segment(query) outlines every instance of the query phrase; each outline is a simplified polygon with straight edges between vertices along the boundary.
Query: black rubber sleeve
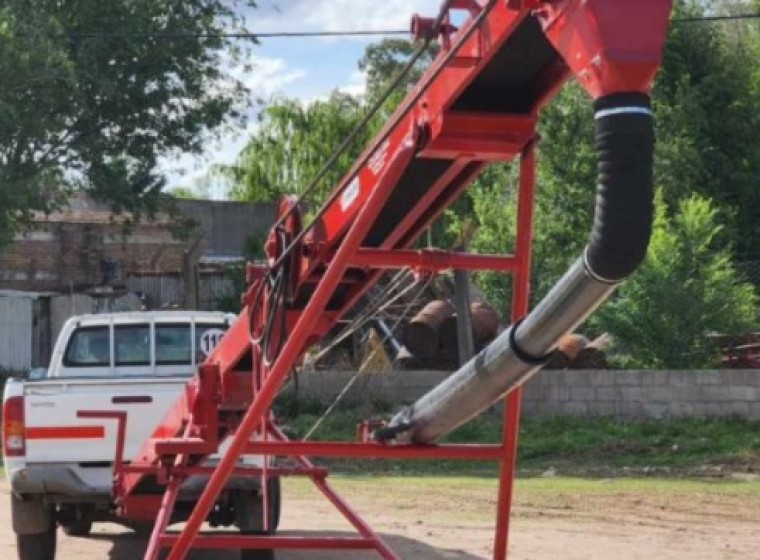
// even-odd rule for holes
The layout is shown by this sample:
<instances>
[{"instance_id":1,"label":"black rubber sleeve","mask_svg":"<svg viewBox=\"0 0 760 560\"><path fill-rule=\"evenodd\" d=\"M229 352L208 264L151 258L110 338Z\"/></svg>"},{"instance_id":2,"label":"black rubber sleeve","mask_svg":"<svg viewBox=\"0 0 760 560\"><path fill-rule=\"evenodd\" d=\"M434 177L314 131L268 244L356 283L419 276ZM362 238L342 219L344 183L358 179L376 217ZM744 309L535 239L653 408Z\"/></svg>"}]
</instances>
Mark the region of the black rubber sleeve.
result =
<instances>
[{"instance_id":1,"label":"black rubber sleeve","mask_svg":"<svg viewBox=\"0 0 760 560\"><path fill-rule=\"evenodd\" d=\"M651 234L653 218L653 160L654 138L650 99L648 95L639 93L618 93L598 99L594 106L596 117L596 140L599 180L593 229L586 252L586 265L592 274L601 279L613 282L621 281L634 272L645 258Z\"/></svg>"}]
</instances>

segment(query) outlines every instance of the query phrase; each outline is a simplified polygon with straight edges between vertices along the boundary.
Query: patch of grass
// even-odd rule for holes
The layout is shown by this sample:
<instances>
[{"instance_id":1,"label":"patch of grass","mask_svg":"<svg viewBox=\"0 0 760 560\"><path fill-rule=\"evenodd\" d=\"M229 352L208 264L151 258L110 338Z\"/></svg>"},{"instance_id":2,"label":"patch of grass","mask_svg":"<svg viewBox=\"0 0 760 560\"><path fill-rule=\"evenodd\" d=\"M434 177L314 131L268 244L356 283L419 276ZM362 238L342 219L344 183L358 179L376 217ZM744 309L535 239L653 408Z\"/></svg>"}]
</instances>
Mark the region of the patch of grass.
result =
<instances>
[{"instance_id":1,"label":"patch of grass","mask_svg":"<svg viewBox=\"0 0 760 560\"><path fill-rule=\"evenodd\" d=\"M644 468L686 470L697 468L722 466L745 471L760 471L760 423L733 418L713 419L684 419L664 421L622 422L608 419L564 418L524 421L521 431L520 458L524 467L542 468L548 464L559 466L630 468Z\"/></svg>"},{"instance_id":2,"label":"patch of grass","mask_svg":"<svg viewBox=\"0 0 760 560\"><path fill-rule=\"evenodd\" d=\"M559 473L600 477L623 474L672 475L718 475L723 471L760 472L760 423L735 418L629 422L573 417L558 417L547 419L528 419L521 423L518 464L522 474L529 475L554 469ZM496 465L489 462L467 461L385 461L357 462L340 460L329 463L341 472L400 473L438 475L444 474L491 475L496 473ZM325 419L311 439L349 441L355 438L357 422L374 417L390 417L389 409L381 403L358 408L336 410ZM446 438L445 442L496 443L501 442L501 415L485 414L464 426ZM291 401L281 408L281 420L295 438L304 437L326 408L314 403L301 403L298 410Z\"/></svg>"},{"instance_id":3,"label":"patch of grass","mask_svg":"<svg viewBox=\"0 0 760 560\"><path fill-rule=\"evenodd\" d=\"M674 498L680 496L688 496L691 501L699 497L720 497L742 499L760 505L760 482L712 481L689 479L638 478L588 479L569 477L554 477L550 478L520 478L515 483L516 495L521 502L528 502L534 505L555 505L559 496L612 498L628 495L642 497ZM456 476L431 476L427 477L355 475L336 475L330 477L331 482L339 491L355 493L367 492L376 497L399 495L406 495L406 488L410 495L428 495L428 490L437 496L454 493L493 500L498 482L495 478ZM287 480L285 484L291 493L300 496L312 491L310 480L294 477Z\"/></svg>"}]
</instances>

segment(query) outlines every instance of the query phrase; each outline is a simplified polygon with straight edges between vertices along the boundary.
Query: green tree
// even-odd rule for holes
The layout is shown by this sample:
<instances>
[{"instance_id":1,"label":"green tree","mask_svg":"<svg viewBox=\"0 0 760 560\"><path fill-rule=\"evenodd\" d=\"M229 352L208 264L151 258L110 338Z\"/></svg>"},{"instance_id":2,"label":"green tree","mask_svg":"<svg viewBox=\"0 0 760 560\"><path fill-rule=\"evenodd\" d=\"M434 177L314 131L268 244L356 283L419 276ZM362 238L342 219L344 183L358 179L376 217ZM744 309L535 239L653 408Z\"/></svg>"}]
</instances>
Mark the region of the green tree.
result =
<instances>
[{"instance_id":1,"label":"green tree","mask_svg":"<svg viewBox=\"0 0 760 560\"><path fill-rule=\"evenodd\" d=\"M367 86L367 93L371 99L376 99L379 95L400 72L417 49L418 45L408 40L400 39L385 39L377 43L369 45L359 63L359 69L366 74ZM427 68L435 58L439 50L437 44L433 43L426 50L403 80L399 88L400 92L405 95L417 84Z\"/></svg>"},{"instance_id":2,"label":"green tree","mask_svg":"<svg viewBox=\"0 0 760 560\"><path fill-rule=\"evenodd\" d=\"M760 239L760 224L756 218L760 197L758 182L760 175L760 98L755 86L760 70L757 22L733 22L724 24L700 23L672 25L666 47L663 69L657 80L654 93L658 141L655 162L656 183L662 187L665 200L671 209L675 209L679 200L695 192L710 198L717 205L721 219L727 226L724 234L732 241L738 254L756 252ZM704 2L681 1L676 4L675 18L705 15ZM713 7L718 13L753 11L747 2L716 2Z\"/></svg>"},{"instance_id":3,"label":"green tree","mask_svg":"<svg viewBox=\"0 0 760 560\"><path fill-rule=\"evenodd\" d=\"M0 8L0 195L4 203L0 209L0 231L7 237L30 212L51 210L69 189L85 189L98 199L111 203L115 211L155 212L159 207L164 180L156 167L160 155L176 152L199 152L211 133L227 123L239 122L246 103L244 87L223 69L244 47L219 35L241 27L235 6L254 6L253 0L111 0L6 0Z\"/></svg>"},{"instance_id":4,"label":"green tree","mask_svg":"<svg viewBox=\"0 0 760 560\"><path fill-rule=\"evenodd\" d=\"M275 200L279 194L290 193L301 194L301 191L316 174L335 149L357 124L363 115L362 101L345 93L335 92L326 100L307 103L287 99L277 100L262 111L259 125L233 166L223 167L219 170L232 181L231 196L237 200L260 202ZM339 181L352 164L370 138L368 130L337 162L322 181L318 193L317 200L321 201Z\"/></svg>"},{"instance_id":5,"label":"green tree","mask_svg":"<svg viewBox=\"0 0 760 560\"><path fill-rule=\"evenodd\" d=\"M390 83L399 73L417 47L409 40L387 39L368 47L358 66L366 75L366 96L356 97L336 90L329 98L309 103L291 99L275 99L261 112L259 125L233 166L222 166L216 170L231 182L230 194L234 199L249 201L270 201L283 193L299 193L317 173L333 152L360 122L371 104L378 100ZM422 56L365 130L322 180L312 203L319 204L339 182L368 143L419 79L438 51L432 46Z\"/></svg>"},{"instance_id":6,"label":"green tree","mask_svg":"<svg viewBox=\"0 0 760 560\"><path fill-rule=\"evenodd\" d=\"M709 200L694 194L680 201L674 217L668 217L661 193L656 206L654 230L647 261L635 276L620 287L615 298L604 306L592 321L596 327L611 333L615 339L615 348L625 366L643 368L704 368L718 365L717 349L708 336L712 333L736 334L756 326L758 318L757 307L758 300L753 286L742 279L733 265L729 248L720 242L722 227L719 223L719 212Z\"/></svg>"}]
</instances>

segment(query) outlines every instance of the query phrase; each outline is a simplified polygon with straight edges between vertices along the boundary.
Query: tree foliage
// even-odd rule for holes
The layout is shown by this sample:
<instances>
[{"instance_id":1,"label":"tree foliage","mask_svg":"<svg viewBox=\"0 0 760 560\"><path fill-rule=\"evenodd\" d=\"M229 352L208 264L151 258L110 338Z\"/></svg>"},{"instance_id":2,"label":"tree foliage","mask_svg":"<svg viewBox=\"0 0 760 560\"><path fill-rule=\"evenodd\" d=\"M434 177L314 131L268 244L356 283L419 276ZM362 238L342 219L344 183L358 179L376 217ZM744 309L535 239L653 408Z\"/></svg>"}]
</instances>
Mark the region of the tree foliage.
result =
<instances>
[{"instance_id":1,"label":"tree foliage","mask_svg":"<svg viewBox=\"0 0 760 560\"><path fill-rule=\"evenodd\" d=\"M85 189L97 198L111 203L116 211L151 212L157 210L164 181L156 167L159 156L172 152L198 152L212 131L229 122L240 120L245 103L244 87L224 70L226 62L233 60L239 47L219 35L240 25L235 6L255 4L252 0L108 0L7 0L0 8L0 195L4 201L0 213L0 231L9 234L26 213L53 208L67 188Z\"/></svg>"},{"instance_id":2,"label":"tree foliage","mask_svg":"<svg viewBox=\"0 0 760 560\"><path fill-rule=\"evenodd\" d=\"M394 79L400 75L403 68L414 54L419 47L410 41L402 39L386 39L368 46L363 57L359 62L359 69L366 74L367 100L371 102L378 100ZM433 42L422 54L412 68L402 79L399 87L394 91L385 107L385 111L389 114L417 84L438 53L439 49Z\"/></svg>"},{"instance_id":3,"label":"tree foliage","mask_svg":"<svg viewBox=\"0 0 760 560\"><path fill-rule=\"evenodd\" d=\"M758 25L756 21L748 23L740 21L717 25L696 24L672 26L665 52L664 65L656 84L654 95L657 123L656 182L660 186L669 207L676 208L677 201L693 192L709 197L718 204L721 218L727 226L725 233L735 246L738 254L756 252L760 239L760 223L757 219L757 209L760 204L760 191L757 187L760 174L760 115L756 82L760 69ZM704 15L706 10L700 2L677 2L675 17ZM748 13L752 9L747 2L716 2L714 7L719 13L730 12Z\"/></svg>"},{"instance_id":4,"label":"tree foliage","mask_svg":"<svg viewBox=\"0 0 760 560\"><path fill-rule=\"evenodd\" d=\"M616 347L627 366L639 368L697 368L719 364L716 347L708 336L712 333L737 334L751 328L758 322L757 297L753 286L742 279L732 263L731 253L726 246L720 243L722 226L718 223L719 213L716 207L706 199L696 195L690 195L678 202L678 210L670 219L661 195L658 200L653 234L647 260L638 273L619 288L618 295L598 312L594 320L597 326L614 334Z\"/></svg>"},{"instance_id":5,"label":"tree foliage","mask_svg":"<svg viewBox=\"0 0 760 560\"><path fill-rule=\"evenodd\" d=\"M231 196L236 199L256 202L273 201L279 194L292 193L301 194L302 190L314 177L334 150L353 129L362 117L363 109L361 101L347 94L336 92L329 98L310 103L284 99L271 104L260 115L259 126L241 153L235 165L223 168L221 172L232 179ZM320 184L320 199L335 186L354 161L365 143L369 140L371 131L367 131L338 161Z\"/></svg>"},{"instance_id":6,"label":"tree foliage","mask_svg":"<svg viewBox=\"0 0 760 560\"><path fill-rule=\"evenodd\" d=\"M715 349L704 344L707 331L732 331L753 326L756 299L751 286L742 282L732 263L737 257L758 252L760 245L760 133L760 25L755 21L733 23L673 25L653 97L656 119L655 182L659 189L657 227L650 262L594 324L620 338L620 348L632 365L660 367L694 367L712 364ZM539 121L538 180L535 217L532 302L543 297L581 252L587 242L593 216L597 174L592 102L578 85L570 83L544 111ZM367 75L367 97L351 99L341 95L306 106L286 100L273 103L242 157L235 195L251 199L270 199L275 192L292 192L294 183L313 173L404 64L414 49L408 42L392 40L369 47L359 66ZM466 230L475 229L469 246L477 252L504 253L513 250L515 240L518 172L514 165L492 165L431 230L434 244L448 248ZM676 18L714 13L744 13L760 10L760 2L676 0ZM509 308L512 284L502 275L486 273L474 276L482 291L503 312ZM378 128L423 72L420 63L389 102L371 128ZM359 147L342 161L325 185L333 186L353 162ZM683 317L677 317L678 306L664 307L670 314L657 316L658 309L668 303L668 292L679 293L669 301L692 305ZM657 341L645 337L643 332L657 333ZM664 335L677 330L679 340ZM432 49L424 59L428 63L434 54Z\"/></svg>"}]
</instances>

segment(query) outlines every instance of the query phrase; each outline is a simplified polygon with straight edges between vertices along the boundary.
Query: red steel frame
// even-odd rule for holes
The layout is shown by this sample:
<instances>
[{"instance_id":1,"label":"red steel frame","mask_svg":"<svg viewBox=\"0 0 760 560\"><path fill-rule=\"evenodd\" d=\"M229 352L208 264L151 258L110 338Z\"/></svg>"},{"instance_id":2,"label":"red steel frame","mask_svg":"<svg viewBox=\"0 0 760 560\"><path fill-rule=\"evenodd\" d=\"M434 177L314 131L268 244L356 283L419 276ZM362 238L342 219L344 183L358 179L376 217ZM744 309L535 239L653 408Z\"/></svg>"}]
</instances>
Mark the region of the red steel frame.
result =
<instances>
[{"instance_id":1,"label":"red steel frame","mask_svg":"<svg viewBox=\"0 0 760 560\"><path fill-rule=\"evenodd\" d=\"M307 348L325 335L379 277L381 270L406 267L433 273L452 268L511 272L514 276L512 320L518 320L528 312L536 171L535 130L538 112L573 74L593 97L624 91L648 91L659 64L671 0L448 0L444 9L466 9L471 17L458 33L447 15L440 30L443 53L334 192L314 224L301 236L301 218L293 199L284 199L267 247L271 268L250 267L242 314L131 463L122 461L127 415L113 412L84 411L83 416L117 419L119 433L115 465L114 495L117 512L125 518L156 521L145 559L157 559L161 548L170 547L169 560L182 560L191 548L373 549L385 559L399 558L326 482L327 470L315 466L308 457L328 456L362 458L428 459L436 458L497 460L501 464L493 559L506 559L521 401L519 388L506 397L503 442L498 445L386 445L371 441L369 425L361 428L359 441L353 443L289 441L275 423L270 408L281 387ZM356 530L359 537L199 536L199 531L231 476L260 476L266 512L268 476L307 476ZM513 256L474 255L434 250L415 251L409 248L436 217L477 177L487 163L521 158L516 242ZM558 57L530 84L533 104L527 115L454 111L455 100L483 73L491 59L528 17L537 17ZM444 158L452 164L404 214L379 246L362 245L403 175L416 158ZM208 474L209 480L180 534L166 534L184 478ZM280 468L266 462L263 468L240 468L236 461L243 454L292 457L298 467ZM140 484L149 475L167 486L164 496L140 494ZM230 438L229 449L214 468L201 462L217 450L223 438ZM415 29L421 34L432 27L431 21L415 18ZM265 531L273 520L263 519ZM240 365L252 363L252 371Z\"/></svg>"}]
</instances>

